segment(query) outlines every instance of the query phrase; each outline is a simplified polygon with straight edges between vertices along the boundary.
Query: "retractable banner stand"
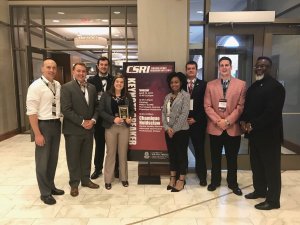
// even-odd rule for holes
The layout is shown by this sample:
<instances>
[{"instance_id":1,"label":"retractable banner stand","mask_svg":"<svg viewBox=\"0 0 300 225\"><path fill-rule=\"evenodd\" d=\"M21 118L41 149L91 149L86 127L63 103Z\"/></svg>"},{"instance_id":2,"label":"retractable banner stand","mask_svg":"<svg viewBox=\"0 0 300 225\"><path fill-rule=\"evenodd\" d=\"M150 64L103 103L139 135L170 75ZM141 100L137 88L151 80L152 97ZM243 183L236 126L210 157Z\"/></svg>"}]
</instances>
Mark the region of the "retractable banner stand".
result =
<instances>
[{"instance_id":1,"label":"retractable banner stand","mask_svg":"<svg viewBox=\"0 0 300 225\"><path fill-rule=\"evenodd\" d=\"M151 168L150 164L154 162L168 162L168 155L165 140L164 131L162 125L162 108L165 96L169 93L169 88L166 79L168 74L175 70L175 62L139 62L129 63L124 63L124 72L127 82L127 89L133 98L135 111L135 115L130 128L129 151L129 160L142 162L148 164L148 180L151 179ZM139 183L147 183L147 181L143 182L140 182L141 175L139 178ZM149 181L149 183L157 183L153 182Z\"/></svg>"}]
</instances>

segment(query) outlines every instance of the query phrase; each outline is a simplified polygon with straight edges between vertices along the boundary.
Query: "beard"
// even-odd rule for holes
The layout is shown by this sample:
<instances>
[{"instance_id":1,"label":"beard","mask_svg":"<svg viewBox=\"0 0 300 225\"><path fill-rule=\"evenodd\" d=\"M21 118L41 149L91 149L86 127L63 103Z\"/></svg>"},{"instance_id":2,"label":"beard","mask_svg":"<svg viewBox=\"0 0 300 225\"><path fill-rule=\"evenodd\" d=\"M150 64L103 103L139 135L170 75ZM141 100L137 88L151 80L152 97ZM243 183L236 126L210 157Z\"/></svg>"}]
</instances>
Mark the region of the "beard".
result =
<instances>
[{"instance_id":1,"label":"beard","mask_svg":"<svg viewBox=\"0 0 300 225\"><path fill-rule=\"evenodd\" d=\"M264 78L264 74L258 75L256 73L256 81L260 80Z\"/></svg>"}]
</instances>

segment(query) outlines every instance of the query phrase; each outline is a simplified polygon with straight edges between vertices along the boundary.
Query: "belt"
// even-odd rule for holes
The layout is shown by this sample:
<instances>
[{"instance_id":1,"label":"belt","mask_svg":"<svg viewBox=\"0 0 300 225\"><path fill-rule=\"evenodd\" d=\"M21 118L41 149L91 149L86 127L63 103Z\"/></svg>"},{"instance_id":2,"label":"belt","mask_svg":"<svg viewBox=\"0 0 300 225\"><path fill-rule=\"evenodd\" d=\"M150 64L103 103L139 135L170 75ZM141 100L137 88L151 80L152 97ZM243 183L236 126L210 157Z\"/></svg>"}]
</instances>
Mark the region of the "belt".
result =
<instances>
[{"instance_id":1,"label":"belt","mask_svg":"<svg viewBox=\"0 0 300 225\"><path fill-rule=\"evenodd\" d=\"M60 122L60 119L49 119L47 120L37 120L40 122L46 122L51 123Z\"/></svg>"}]
</instances>

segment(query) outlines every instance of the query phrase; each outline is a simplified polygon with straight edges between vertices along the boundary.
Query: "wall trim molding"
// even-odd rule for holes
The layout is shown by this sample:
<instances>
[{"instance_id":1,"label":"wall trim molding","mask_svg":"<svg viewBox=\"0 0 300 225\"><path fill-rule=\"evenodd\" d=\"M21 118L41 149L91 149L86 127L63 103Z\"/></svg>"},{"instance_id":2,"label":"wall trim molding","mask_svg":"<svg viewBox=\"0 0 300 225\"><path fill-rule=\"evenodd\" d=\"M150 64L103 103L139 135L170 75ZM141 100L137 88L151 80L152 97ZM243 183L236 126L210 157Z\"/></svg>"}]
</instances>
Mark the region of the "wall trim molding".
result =
<instances>
[{"instance_id":1,"label":"wall trim molding","mask_svg":"<svg viewBox=\"0 0 300 225\"><path fill-rule=\"evenodd\" d=\"M0 134L0 142L7 139L12 137L18 134L20 134L19 129L16 129L2 134Z\"/></svg>"}]
</instances>

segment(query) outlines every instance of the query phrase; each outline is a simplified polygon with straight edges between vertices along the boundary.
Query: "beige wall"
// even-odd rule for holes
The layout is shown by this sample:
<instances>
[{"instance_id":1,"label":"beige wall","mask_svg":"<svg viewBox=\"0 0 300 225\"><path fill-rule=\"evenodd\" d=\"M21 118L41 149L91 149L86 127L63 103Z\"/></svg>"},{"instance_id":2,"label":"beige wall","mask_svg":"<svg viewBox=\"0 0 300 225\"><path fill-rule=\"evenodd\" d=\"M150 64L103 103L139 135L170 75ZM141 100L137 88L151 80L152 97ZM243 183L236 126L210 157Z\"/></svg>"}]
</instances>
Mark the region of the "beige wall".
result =
<instances>
[{"instance_id":1,"label":"beige wall","mask_svg":"<svg viewBox=\"0 0 300 225\"><path fill-rule=\"evenodd\" d=\"M13 70L12 63L12 55L10 37L10 32L9 27L2 24L0 24L0 54L1 58L0 63L1 72L0 79L0 136L8 133L9 132L13 131L18 128L17 119L16 100L15 91ZM8 0L0 0L0 21L7 23L9 23L9 19Z\"/></svg>"},{"instance_id":2,"label":"beige wall","mask_svg":"<svg viewBox=\"0 0 300 225\"><path fill-rule=\"evenodd\" d=\"M184 72L185 64L188 58L188 35L189 31L188 20L188 0L137 0L138 20L138 47L139 61L175 61L176 65L176 71L180 71Z\"/></svg>"}]
</instances>

